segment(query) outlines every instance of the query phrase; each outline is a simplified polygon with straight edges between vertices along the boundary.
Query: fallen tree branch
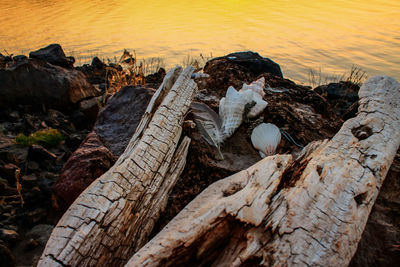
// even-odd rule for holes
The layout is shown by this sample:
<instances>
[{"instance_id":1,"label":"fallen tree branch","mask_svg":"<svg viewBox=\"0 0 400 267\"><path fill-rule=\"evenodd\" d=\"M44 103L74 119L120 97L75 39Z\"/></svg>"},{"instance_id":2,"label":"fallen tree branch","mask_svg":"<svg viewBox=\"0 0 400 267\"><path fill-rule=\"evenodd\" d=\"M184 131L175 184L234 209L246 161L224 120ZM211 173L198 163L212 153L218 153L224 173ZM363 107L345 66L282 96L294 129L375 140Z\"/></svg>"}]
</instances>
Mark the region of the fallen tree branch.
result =
<instances>
[{"instance_id":1,"label":"fallen tree branch","mask_svg":"<svg viewBox=\"0 0 400 267\"><path fill-rule=\"evenodd\" d=\"M360 108L357 116L345 122L340 130L331 140L320 141L309 144L295 160L289 155L278 155L266 158L247 169L211 185L182 210L166 227L132 257L126 266L283 266L292 265L321 266L346 266L355 252L369 214L400 143L400 84L390 77L375 77L368 80L360 90Z\"/></svg>"},{"instance_id":2,"label":"fallen tree branch","mask_svg":"<svg viewBox=\"0 0 400 267\"><path fill-rule=\"evenodd\" d=\"M144 245L161 211L165 207L168 195L184 167L190 139L186 137L176 150L182 130L181 125L197 88L196 84L190 78L193 71L193 67L188 67L182 72L181 68L175 68L168 73L159 89L153 97L143 118L129 144L114 166L89 186L75 201L61 219L53 231L40 260L38 266L119 266L124 264L134 252Z\"/></svg>"}]
</instances>

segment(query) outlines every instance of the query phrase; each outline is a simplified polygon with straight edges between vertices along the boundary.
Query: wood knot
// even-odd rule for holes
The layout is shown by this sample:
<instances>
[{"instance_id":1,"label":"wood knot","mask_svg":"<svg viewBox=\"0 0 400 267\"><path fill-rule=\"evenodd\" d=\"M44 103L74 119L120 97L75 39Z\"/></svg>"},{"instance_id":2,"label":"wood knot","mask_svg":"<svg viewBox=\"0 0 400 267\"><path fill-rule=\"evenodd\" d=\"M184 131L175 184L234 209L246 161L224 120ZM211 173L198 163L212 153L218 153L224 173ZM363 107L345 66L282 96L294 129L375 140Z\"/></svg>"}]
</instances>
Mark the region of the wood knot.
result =
<instances>
[{"instance_id":1,"label":"wood knot","mask_svg":"<svg viewBox=\"0 0 400 267\"><path fill-rule=\"evenodd\" d=\"M360 140L363 140L369 137L373 134L372 130L369 126L363 125L356 128L353 128L351 131L354 136Z\"/></svg>"}]
</instances>

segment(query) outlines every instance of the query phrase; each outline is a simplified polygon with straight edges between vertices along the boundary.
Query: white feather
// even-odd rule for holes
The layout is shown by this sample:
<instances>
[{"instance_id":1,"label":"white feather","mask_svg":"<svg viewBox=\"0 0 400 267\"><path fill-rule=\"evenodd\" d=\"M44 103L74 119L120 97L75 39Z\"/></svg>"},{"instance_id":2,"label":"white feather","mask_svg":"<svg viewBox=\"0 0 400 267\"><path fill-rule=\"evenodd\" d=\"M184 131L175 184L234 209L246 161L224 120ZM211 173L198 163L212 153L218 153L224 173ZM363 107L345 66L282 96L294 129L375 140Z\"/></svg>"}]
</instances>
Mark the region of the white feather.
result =
<instances>
[{"instance_id":1,"label":"white feather","mask_svg":"<svg viewBox=\"0 0 400 267\"><path fill-rule=\"evenodd\" d=\"M281 138L281 134L279 129L276 125L269 123L263 123L254 128L251 136L251 140L254 147L259 150L261 157L263 153L267 156L274 155L276 151L276 149L280 142Z\"/></svg>"}]
</instances>

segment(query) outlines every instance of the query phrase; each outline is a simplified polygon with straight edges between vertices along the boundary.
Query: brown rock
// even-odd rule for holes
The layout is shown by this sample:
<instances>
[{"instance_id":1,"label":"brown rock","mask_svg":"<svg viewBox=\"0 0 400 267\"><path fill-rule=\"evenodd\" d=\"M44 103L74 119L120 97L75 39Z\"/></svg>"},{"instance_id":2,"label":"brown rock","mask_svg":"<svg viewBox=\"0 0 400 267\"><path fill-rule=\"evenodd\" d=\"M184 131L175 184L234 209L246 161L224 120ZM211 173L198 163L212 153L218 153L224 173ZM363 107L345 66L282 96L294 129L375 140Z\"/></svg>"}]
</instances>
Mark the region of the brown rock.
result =
<instances>
[{"instance_id":1,"label":"brown rock","mask_svg":"<svg viewBox=\"0 0 400 267\"><path fill-rule=\"evenodd\" d=\"M21 170L19 168L19 167L11 163L8 163L0 167L0 175L7 179L9 184L14 184L16 180L16 172Z\"/></svg>"},{"instance_id":2,"label":"brown rock","mask_svg":"<svg viewBox=\"0 0 400 267\"><path fill-rule=\"evenodd\" d=\"M36 51L30 52L29 57L46 61L54 65L55 65L67 68L72 68L75 61L76 60L72 57L66 57L66 56L62 48L59 44L52 44L40 49Z\"/></svg>"},{"instance_id":3,"label":"brown rock","mask_svg":"<svg viewBox=\"0 0 400 267\"><path fill-rule=\"evenodd\" d=\"M94 132L90 132L79 148L73 153L64 166L60 174L59 178L54 185L53 188L54 193L58 199L61 206L66 208L73 202L84 189L113 165L116 159L112 153L105 147Z\"/></svg>"},{"instance_id":4,"label":"brown rock","mask_svg":"<svg viewBox=\"0 0 400 267\"><path fill-rule=\"evenodd\" d=\"M11 267L15 266L15 258L13 254L12 253L9 248L1 244L0 245L0 262L2 265L3 266L7 266Z\"/></svg>"},{"instance_id":5,"label":"brown rock","mask_svg":"<svg viewBox=\"0 0 400 267\"><path fill-rule=\"evenodd\" d=\"M5 69L0 69L0 107L11 107L17 104L44 104L50 107L58 108L63 110L67 109L70 105L76 103L86 98L100 94L86 79L82 72L72 69L67 69L36 59L29 59L17 63Z\"/></svg>"}]
</instances>

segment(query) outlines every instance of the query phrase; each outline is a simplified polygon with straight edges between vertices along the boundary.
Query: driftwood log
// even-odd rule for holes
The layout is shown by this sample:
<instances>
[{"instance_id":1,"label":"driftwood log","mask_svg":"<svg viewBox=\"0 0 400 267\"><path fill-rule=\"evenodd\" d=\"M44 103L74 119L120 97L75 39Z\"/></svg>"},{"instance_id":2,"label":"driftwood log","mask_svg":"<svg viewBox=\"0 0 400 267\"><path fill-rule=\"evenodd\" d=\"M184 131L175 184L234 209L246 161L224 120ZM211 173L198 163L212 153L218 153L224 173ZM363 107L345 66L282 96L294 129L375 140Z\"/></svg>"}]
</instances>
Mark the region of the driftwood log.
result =
<instances>
[{"instance_id":1,"label":"driftwood log","mask_svg":"<svg viewBox=\"0 0 400 267\"><path fill-rule=\"evenodd\" d=\"M400 84L390 77L375 77L368 80L360 90L360 106L357 116L345 122L339 132L330 140L320 141L309 144L295 160L291 155L278 155L266 158L245 170L212 184L189 204L159 233L132 257L126 266L289 266L293 265L310 266L346 266L355 252L369 214L400 143Z\"/></svg>"},{"instance_id":2,"label":"driftwood log","mask_svg":"<svg viewBox=\"0 0 400 267\"><path fill-rule=\"evenodd\" d=\"M168 73L160 87L153 97L135 133L125 151L112 168L91 184L75 201L61 219L53 231L39 262L38 266L120 266L126 263L133 253L145 244L160 213L165 207L169 193L184 167L190 139L185 136L177 149L182 130L181 125L197 88L196 84L190 78L193 71L193 67L188 67L182 72L182 68L175 68Z\"/></svg>"}]
</instances>

